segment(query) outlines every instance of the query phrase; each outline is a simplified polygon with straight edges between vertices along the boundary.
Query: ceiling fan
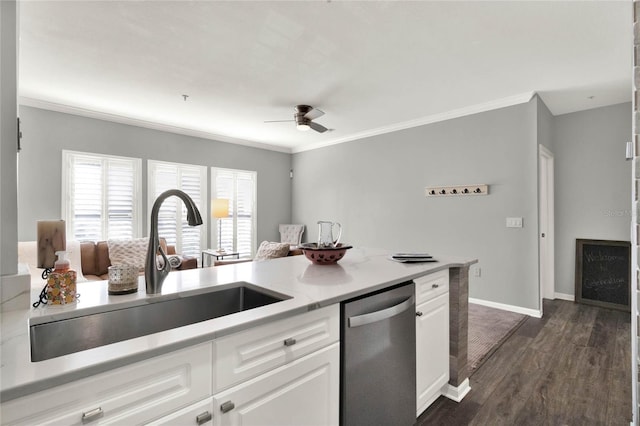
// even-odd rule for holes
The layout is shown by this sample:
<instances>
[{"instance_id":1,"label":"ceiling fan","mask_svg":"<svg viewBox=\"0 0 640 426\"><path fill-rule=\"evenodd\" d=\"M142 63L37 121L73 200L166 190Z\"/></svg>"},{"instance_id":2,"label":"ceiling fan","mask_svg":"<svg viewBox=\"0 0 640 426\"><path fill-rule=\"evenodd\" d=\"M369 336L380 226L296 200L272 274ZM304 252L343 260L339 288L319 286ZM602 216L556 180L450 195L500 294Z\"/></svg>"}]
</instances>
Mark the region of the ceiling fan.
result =
<instances>
[{"instance_id":1,"label":"ceiling fan","mask_svg":"<svg viewBox=\"0 0 640 426\"><path fill-rule=\"evenodd\" d=\"M318 132L323 133L331 129L329 129L319 124L311 121L325 114L324 112L316 108L306 105L297 105L295 108L294 120L275 120L265 121L265 123L282 122L289 122L294 121L298 130L303 131L309 130L310 128Z\"/></svg>"}]
</instances>

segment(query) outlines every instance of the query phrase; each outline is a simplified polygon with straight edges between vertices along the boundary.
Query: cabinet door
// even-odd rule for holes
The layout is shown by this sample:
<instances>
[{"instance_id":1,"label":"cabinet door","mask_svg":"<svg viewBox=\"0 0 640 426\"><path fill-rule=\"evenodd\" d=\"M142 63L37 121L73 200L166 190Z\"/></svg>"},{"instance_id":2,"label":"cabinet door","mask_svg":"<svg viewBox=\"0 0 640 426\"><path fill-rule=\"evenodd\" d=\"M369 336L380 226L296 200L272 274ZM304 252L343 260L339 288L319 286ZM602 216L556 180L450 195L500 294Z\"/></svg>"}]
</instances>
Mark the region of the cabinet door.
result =
<instances>
[{"instance_id":1,"label":"cabinet door","mask_svg":"<svg viewBox=\"0 0 640 426\"><path fill-rule=\"evenodd\" d=\"M339 342L331 345L276 369L224 391L214 395L214 406L216 410L214 417L214 426L240 425L245 426L257 425L264 426L288 426L313 425L322 426L339 425Z\"/></svg>"},{"instance_id":2,"label":"cabinet door","mask_svg":"<svg viewBox=\"0 0 640 426\"><path fill-rule=\"evenodd\" d=\"M147 426L213 426L213 415L214 411L213 398L210 397L195 404L191 405L159 419L153 422L147 424Z\"/></svg>"},{"instance_id":3,"label":"cabinet door","mask_svg":"<svg viewBox=\"0 0 640 426\"><path fill-rule=\"evenodd\" d=\"M449 381L449 292L416 306L416 334L417 417L441 394L441 388Z\"/></svg>"}]
</instances>

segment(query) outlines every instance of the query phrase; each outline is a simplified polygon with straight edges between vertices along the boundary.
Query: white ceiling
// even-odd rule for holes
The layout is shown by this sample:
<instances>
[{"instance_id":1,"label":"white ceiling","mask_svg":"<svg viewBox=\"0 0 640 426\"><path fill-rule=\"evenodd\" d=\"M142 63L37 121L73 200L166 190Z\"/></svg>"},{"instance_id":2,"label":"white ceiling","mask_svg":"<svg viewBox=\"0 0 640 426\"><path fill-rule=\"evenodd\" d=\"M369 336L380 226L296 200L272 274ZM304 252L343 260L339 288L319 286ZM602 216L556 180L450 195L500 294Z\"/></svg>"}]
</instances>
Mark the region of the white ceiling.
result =
<instances>
[{"instance_id":1,"label":"white ceiling","mask_svg":"<svg viewBox=\"0 0 640 426\"><path fill-rule=\"evenodd\" d=\"M215 139L295 152L486 109L524 102L536 91L555 115L623 102L631 101L632 5L631 1L507 2L474 2L335 1L152 1L142 2L120 1L21 1L20 8L19 92L21 103L166 129ZM291 119L295 104L311 104L327 113L316 121L334 131L323 133L297 131L293 123L262 123L266 120Z\"/></svg>"}]
</instances>

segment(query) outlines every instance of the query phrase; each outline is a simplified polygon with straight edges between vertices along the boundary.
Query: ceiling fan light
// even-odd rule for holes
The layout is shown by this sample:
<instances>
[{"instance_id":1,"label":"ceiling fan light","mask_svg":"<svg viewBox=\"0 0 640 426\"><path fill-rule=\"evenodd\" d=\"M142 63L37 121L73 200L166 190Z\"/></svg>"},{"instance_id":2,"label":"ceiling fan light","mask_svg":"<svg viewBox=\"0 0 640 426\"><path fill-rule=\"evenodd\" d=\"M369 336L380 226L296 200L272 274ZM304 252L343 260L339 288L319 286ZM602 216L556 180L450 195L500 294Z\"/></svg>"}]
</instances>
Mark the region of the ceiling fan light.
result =
<instances>
[{"instance_id":1,"label":"ceiling fan light","mask_svg":"<svg viewBox=\"0 0 640 426\"><path fill-rule=\"evenodd\" d=\"M297 129L300 131L307 131L311 128L310 127L308 124L300 123L301 124L297 124Z\"/></svg>"}]
</instances>

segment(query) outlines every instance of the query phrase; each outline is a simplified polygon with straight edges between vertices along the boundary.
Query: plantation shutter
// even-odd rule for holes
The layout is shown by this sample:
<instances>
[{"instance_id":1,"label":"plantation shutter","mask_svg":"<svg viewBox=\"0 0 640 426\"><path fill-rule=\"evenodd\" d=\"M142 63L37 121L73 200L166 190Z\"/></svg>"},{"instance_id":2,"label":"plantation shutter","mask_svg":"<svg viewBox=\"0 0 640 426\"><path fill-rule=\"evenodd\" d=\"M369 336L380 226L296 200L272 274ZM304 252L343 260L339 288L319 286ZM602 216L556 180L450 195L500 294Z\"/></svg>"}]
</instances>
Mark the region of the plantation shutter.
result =
<instances>
[{"instance_id":1,"label":"plantation shutter","mask_svg":"<svg viewBox=\"0 0 640 426\"><path fill-rule=\"evenodd\" d=\"M148 161L150 179L148 183L149 187L149 213L158 196L165 191L171 189L180 189L191 197L204 217L207 210L202 208L204 196L206 192L206 167L154 161ZM176 197L170 197L163 202L158 215L158 232L159 236L166 239L167 243L176 247L177 253L189 256L199 257L204 243L203 239L206 234L205 225L193 227L189 226L187 220L187 211L183 201Z\"/></svg>"},{"instance_id":2,"label":"plantation shutter","mask_svg":"<svg viewBox=\"0 0 640 426\"><path fill-rule=\"evenodd\" d=\"M63 216L66 220L68 238L80 241L98 241L112 239L131 239L139 236L140 230L139 183L141 179L141 163L139 159L67 151L63 151Z\"/></svg>"},{"instance_id":3,"label":"plantation shutter","mask_svg":"<svg viewBox=\"0 0 640 426\"><path fill-rule=\"evenodd\" d=\"M229 217L217 220L215 224L216 228L215 240L217 245L229 252L238 252L241 258L253 257L255 246L255 206L256 184L256 172L214 168L212 172L213 186L212 199L221 198L229 200ZM217 244L220 237L219 229L221 229L221 243Z\"/></svg>"}]
</instances>

